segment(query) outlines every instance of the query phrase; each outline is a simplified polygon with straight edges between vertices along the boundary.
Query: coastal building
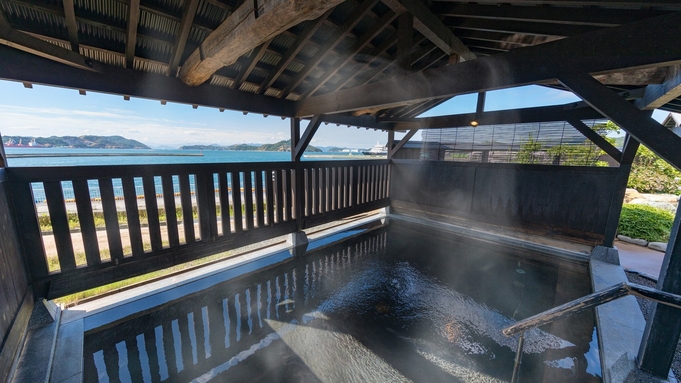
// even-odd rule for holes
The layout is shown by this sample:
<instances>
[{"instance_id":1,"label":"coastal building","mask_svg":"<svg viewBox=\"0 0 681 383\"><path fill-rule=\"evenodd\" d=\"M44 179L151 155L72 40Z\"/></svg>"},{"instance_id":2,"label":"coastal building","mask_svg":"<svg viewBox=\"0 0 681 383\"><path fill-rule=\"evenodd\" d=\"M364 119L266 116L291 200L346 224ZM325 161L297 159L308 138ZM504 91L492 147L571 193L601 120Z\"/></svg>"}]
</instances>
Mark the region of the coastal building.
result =
<instances>
[{"instance_id":1,"label":"coastal building","mask_svg":"<svg viewBox=\"0 0 681 383\"><path fill-rule=\"evenodd\" d=\"M0 157L0 381L211 381L235 373L234 381L274 380L489 381L603 381L667 381L680 334L681 214L677 217L656 289L643 289L627 283L613 244L631 164L639 144L644 144L676 168L681 168L681 138L650 118L652 108L681 113L681 46L678 42L681 6L677 1L541 0L470 1L370 0L302 0L68 1L0 0L0 79L68 88L83 95L94 92L209 108L282 117L291 121L291 159L287 162L27 168L7 167L3 150ZM386 159L302 162L302 155L322 123L386 131ZM266 241L276 245L109 296L108 300L57 310L47 301ZM584 101L559 105L491 111L485 108L486 92L532 84L569 91ZM452 127L455 139L424 138L424 147L437 141L438 149L400 160L399 153L418 132ZM477 95L476 112L424 118L416 116L464 93ZM620 165L600 168L589 162L573 165L562 154L597 147ZM594 128L599 120L612 120L628 135L620 148L609 143ZM73 186L79 229L70 230L63 185ZM33 190L42 185L51 231L41 225ZM650 318L645 322L631 294L654 299ZM506 248L510 259L479 251L490 246ZM578 321L564 318L575 310L597 306ZM94 221L93 204L101 205L103 228ZM311 232L343 223L344 232ZM53 237L55 254L47 253L44 240ZM547 133L554 153L539 147ZM355 238L356 231L375 230L369 237ZM560 306L593 291L583 302ZM96 201L90 193L95 184L101 195ZM444 259L428 257L444 249ZM388 271L371 267L389 263Z\"/></svg>"}]
</instances>

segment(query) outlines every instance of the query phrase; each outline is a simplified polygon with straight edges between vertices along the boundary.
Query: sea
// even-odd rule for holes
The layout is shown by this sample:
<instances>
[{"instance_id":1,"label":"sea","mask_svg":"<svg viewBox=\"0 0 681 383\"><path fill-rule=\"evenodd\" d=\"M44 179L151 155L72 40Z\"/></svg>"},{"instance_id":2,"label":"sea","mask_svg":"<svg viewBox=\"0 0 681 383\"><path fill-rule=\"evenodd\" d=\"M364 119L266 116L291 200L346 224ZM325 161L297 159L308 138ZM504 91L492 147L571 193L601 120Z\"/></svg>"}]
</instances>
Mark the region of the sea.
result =
<instances>
[{"instance_id":1,"label":"sea","mask_svg":"<svg viewBox=\"0 0 681 383\"><path fill-rule=\"evenodd\" d=\"M230 151L210 150L206 151L190 150L160 150L88 149L54 148L5 148L8 167L47 167L70 166L111 165L189 164L204 163L272 162L279 162L290 161L290 152L239 151ZM313 153L308 158L304 155L302 160L329 160L372 159L361 155L339 155L335 153ZM42 183L32 183L32 190L36 204L45 202L44 189ZM63 181L62 186L64 197L68 200L74 198L73 189L71 181ZM96 180L88 181L91 198L100 198L98 184ZM124 195L120 179L113 179L114 193L117 197ZM138 198L144 194L141 179L135 178L135 185ZM158 195L162 194L161 177L155 177L156 191ZM179 180L173 176L173 183L177 192L179 192ZM190 188L195 191L194 177L190 175ZM220 186L216 174L215 183L216 189Z\"/></svg>"}]
</instances>

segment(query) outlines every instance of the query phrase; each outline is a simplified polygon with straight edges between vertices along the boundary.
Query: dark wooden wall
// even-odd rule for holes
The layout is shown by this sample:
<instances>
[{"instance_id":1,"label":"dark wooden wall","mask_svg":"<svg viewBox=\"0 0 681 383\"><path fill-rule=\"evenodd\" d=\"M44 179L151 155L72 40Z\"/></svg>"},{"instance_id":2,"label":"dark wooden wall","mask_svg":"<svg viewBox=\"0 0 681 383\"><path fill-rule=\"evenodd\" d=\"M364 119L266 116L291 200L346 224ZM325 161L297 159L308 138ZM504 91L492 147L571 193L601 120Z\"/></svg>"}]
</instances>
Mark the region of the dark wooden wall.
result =
<instances>
[{"instance_id":1,"label":"dark wooden wall","mask_svg":"<svg viewBox=\"0 0 681 383\"><path fill-rule=\"evenodd\" d=\"M14 219L10 209L7 190L4 180L4 169L0 169L0 334L1 338L0 345L0 382L5 381L10 371L12 361L23 337L30 314L30 308L32 301L32 295L28 293L28 283L24 269L19 241ZM27 296L29 303L21 305Z\"/></svg>"},{"instance_id":2,"label":"dark wooden wall","mask_svg":"<svg viewBox=\"0 0 681 383\"><path fill-rule=\"evenodd\" d=\"M617 168L606 168L505 164L491 164L395 160L391 175L391 205L395 212L424 215L437 219L464 220L541 234L568 238L591 244L601 243L604 234L608 213L615 186Z\"/></svg>"}]
</instances>

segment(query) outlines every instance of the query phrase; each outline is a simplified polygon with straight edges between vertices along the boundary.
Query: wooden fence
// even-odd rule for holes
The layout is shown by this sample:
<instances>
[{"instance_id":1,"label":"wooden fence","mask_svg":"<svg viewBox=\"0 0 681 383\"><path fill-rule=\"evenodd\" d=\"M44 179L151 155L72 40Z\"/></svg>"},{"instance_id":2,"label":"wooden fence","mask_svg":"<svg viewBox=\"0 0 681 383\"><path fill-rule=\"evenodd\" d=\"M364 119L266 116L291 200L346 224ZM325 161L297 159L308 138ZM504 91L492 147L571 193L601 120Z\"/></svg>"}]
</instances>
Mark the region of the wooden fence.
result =
<instances>
[{"instance_id":1,"label":"wooden fence","mask_svg":"<svg viewBox=\"0 0 681 383\"><path fill-rule=\"evenodd\" d=\"M390 170L388 160L349 161L249 163L16 168L5 169L18 216L18 224L26 253L28 266L39 295L54 298L146 273L293 232L388 205ZM54 246L45 246L52 237Z\"/></svg>"}]
</instances>

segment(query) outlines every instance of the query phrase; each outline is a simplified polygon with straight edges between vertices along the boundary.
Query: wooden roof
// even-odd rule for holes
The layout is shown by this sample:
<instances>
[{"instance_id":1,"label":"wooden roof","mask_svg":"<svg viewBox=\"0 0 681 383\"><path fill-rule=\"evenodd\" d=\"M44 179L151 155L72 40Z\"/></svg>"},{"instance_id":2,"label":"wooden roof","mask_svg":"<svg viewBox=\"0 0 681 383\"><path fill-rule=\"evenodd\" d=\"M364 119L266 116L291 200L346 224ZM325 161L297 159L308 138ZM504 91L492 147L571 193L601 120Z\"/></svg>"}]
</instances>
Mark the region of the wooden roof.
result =
<instances>
[{"instance_id":1,"label":"wooden roof","mask_svg":"<svg viewBox=\"0 0 681 383\"><path fill-rule=\"evenodd\" d=\"M625 39L628 25L657 18L675 17L681 9L679 1L593 0L518 0L492 1L348 0L246 0L0 0L0 42L14 48L0 47L0 78L215 107L284 116L309 117L310 103L327 102L348 89L366 89L367 84L377 84L377 90L386 93L388 80L423 73L423 82L434 81L429 74L456 75L448 69L489 57L499 57L563 39L577 42L560 47L567 56L591 55L590 46L582 53L579 42L590 43L599 32L614 28ZM378 121L410 119L457 94L498 87L477 87L392 102L358 103L327 119L334 122L379 128ZM621 59L619 65L607 66L597 78L619 92L628 91L631 99L643 97L647 85L663 83L678 73L669 67L677 62L640 62ZM187 80L214 57L219 69L208 67L206 82ZM672 92L658 107L671 111L681 111L681 100ZM560 82L539 76L524 82L564 88ZM304 4L287 15L284 7L294 3ZM475 71L461 69L461 76L474 77ZM232 59L224 59L240 49L245 52ZM320 111L327 114L336 112L332 106ZM239 20L251 17L251 25ZM542 55L542 49L527 53Z\"/></svg>"}]
</instances>

